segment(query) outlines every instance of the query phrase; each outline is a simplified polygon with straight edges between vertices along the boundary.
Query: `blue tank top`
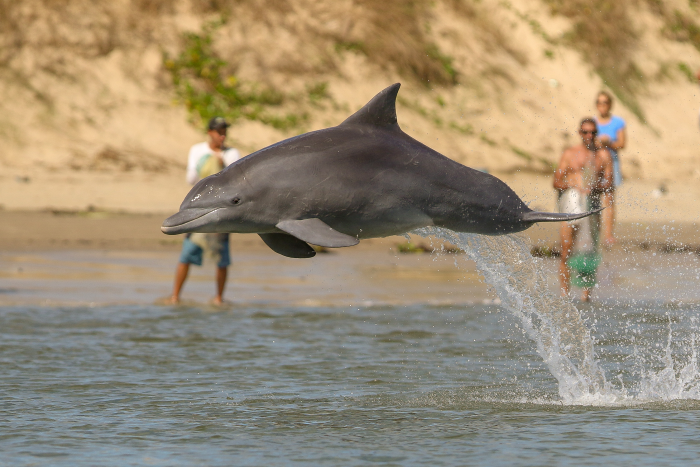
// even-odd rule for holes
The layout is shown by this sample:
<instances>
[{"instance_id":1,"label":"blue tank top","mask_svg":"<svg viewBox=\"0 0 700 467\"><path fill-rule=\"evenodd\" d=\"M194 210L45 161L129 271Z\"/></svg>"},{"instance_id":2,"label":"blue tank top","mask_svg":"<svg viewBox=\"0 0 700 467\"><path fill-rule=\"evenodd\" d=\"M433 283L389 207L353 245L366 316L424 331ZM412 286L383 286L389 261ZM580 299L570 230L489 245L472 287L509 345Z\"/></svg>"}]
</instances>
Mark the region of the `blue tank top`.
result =
<instances>
[{"instance_id":1,"label":"blue tank top","mask_svg":"<svg viewBox=\"0 0 700 467\"><path fill-rule=\"evenodd\" d=\"M610 121L605 124L601 124L597 118L595 119L598 127L598 136L606 135L610 137L611 142L618 142L618 131L626 127L624 120L618 116L612 115ZM619 159L617 151L611 148L608 148L611 154L613 160L614 184L616 187L622 185L622 177Z\"/></svg>"},{"instance_id":2,"label":"blue tank top","mask_svg":"<svg viewBox=\"0 0 700 467\"><path fill-rule=\"evenodd\" d=\"M611 142L618 142L618 131L625 128L625 122L621 117L613 115L608 123L602 124L596 117L596 121L598 128L598 136L606 135L610 137ZM617 159L617 150L609 149L614 159Z\"/></svg>"}]
</instances>

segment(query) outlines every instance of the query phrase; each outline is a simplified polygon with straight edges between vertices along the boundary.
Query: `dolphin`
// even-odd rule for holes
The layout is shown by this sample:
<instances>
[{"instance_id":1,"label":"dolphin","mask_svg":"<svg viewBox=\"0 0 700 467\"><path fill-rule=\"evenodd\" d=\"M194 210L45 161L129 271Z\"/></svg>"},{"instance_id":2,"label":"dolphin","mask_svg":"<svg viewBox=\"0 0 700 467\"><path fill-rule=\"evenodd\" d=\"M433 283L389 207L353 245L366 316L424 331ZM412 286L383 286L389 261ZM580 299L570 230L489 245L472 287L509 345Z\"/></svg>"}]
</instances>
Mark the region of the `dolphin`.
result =
<instances>
[{"instance_id":1,"label":"dolphin","mask_svg":"<svg viewBox=\"0 0 700 467\"><path fill-rule=\"evenodd\" d=\"M310 244L332 248L354 246L362 239L398 235L420 227L437 226L457 231L489 235L502 235L524 230L538 222L572 221L595 213L569 214L537 212L532 210L501 180L453 161L404 133L398 125L395 104L400 82L384 89L359 110L337 126L307 133L281 141L238 160L219 173L202 179L190 190L177 213L163 221L161 231L170 235L193 232L214 233L257 233L272 250L287 257L308 258L316 254Z\"/></svg>"}]
</instances>

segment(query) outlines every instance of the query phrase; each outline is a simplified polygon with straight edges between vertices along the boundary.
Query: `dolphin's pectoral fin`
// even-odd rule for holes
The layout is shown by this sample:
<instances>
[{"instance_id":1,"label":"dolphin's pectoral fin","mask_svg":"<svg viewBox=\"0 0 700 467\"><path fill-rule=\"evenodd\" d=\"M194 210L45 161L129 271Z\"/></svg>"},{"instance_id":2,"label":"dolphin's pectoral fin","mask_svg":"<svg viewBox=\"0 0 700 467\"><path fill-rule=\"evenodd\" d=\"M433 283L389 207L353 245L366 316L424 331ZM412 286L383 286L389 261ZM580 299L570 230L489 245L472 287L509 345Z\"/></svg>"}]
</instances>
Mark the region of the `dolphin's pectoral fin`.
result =
<instances>
[{"instance_id":1,"label":"dolphin's pectoral fin","mask_svg":"<svg viewBox=\"0 0 700 467\"><path fill-rule=\"evenodd\" d=\"M259 235L262 239L272 250L281 255L292 258L310 258L316 255L315 250L308 244L291 235L284 233L265 233Z\"/></svg>"},{"instance_id":2,"label":"dolphin's pectoral fin","mask_svg":"<svg viewBox=\"0 0 700 467\"><path fill-rule=\"evenodd\" d=\"M282 221L276 225L277 228L305 242L320 246L331 248L347 247L357 245L360 241L356 238L342 233L335 230L318 218L311 218L300 220L290 220Z\"/></svg>"}]
</instances>

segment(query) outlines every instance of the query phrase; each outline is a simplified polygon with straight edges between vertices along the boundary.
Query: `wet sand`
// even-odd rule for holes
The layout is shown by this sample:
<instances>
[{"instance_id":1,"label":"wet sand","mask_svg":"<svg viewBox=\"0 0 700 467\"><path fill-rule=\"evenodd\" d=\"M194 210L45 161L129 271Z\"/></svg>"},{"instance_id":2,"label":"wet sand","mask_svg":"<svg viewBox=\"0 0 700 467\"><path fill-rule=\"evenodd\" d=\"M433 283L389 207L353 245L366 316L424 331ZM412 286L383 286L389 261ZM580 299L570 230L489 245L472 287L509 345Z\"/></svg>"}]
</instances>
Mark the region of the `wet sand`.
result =
<instances>
[{"instance_id":1,"label":"wet sand","mask_svg":"<svg viewBox=\"0 0 700 467\"><path fill-rule=\"evenodd\" d=\"M138 214L103 211L18 211L0 210L0 251L74 250L97 249L147 251L179 251L182 236L166 236L160 230L160 225L169 214ZM616 224L616 234L620 243L619 248L627 248L642 244L657 245L663 244L692 246L700 245L699 226L697 222L655 221L629 221ZM558 242L558 223L538 224L522 233L535 245L555 246ZM257 235L237 234L231 237L231 251L254 251L269 250ZM364 240L352 251L371 250L390 250L400 243L407 241L402 237L397 236L381 239Z\"/></svg>"},{"instance_id":2,"label":"wet sand","mask_svg":"<svg viewBox=\"0 0 700 467\"><path fill-rule=\"evenodd\" d=\"M0 217L0 305L53 305L153 304L169 294L182 238L165 236L158 230L164 215L143 215L101 212L29 212L1 211ZM294 260L282 257L269 250L256 235L231 235L232 263L226 297L234 307L242 304L332 306L365 304L390 305L416 303L443 305L487 303L495 299L472 263L459 254L400 254L396 246L407 241L402 237L367 240L352 248L332 250L311 260ZM697 230L695 224L623 224L618 228L620 244L606 253L596 297L600 300L658 298L696 301L696 272L700 267L700 257L694 244ZM193 267L183 295L184 305L204 305L214 295L213 266L206 261L202 268ZM534 226L523 234L534 245L557 247L557 225ZM543 259L551 290L556 291L557 258ZM414 237L414 242L431 246L430 240ZM659 283L660 278L668 278L667 283Z\"/></svg>"}]
</instances>

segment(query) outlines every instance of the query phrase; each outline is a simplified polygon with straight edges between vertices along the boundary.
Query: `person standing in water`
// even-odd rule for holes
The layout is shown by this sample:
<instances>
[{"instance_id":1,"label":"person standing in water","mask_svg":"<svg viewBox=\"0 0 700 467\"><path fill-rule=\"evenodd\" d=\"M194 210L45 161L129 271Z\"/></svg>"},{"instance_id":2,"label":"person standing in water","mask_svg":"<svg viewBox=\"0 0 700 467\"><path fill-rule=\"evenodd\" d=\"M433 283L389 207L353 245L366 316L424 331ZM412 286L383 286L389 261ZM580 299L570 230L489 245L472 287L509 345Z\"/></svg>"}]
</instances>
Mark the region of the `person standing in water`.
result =
<instances>
[{"instance_id":1,"label":"person standing in water","mask_svg":"<svg viewBox=\"0 0 700 467\"><path fill-rule=\"evenodd\" d=\"M223 303L223 295L227 277L228 266L230 265L229 234L209 233L193 233L187 235L184 240L180 259L176 269L173 291L169 302L175 304L179 303L181 292L188 275L190 264L201 266L204 254L215 260L217 264L216 279L216 296L211 302L218 305ZM193 185L203 178L217 173L240 158L240 153L234 148L226 147L224 143L227 135L227 129L230 125L221 117L214 117L208 122L207 130L209 141L196 144L192 146L189 153L186 177L187 182Z\"/></svg>"},{"instance_id":2,"label":"person standing in water","mask_svg":"<svg viewBox=\"0 0 700 467\"><path fill-rule=\"evenodd\" d=\"M612 158L614 174L614 186L604 194L602 206L606 208L602 213L602 224L603 242L606 247L612 246L615 242L614 234L615 208L615 189L622 184L622 175L620 167L619 151L625 147L627 141L626 124L622 118L611 114L613 100L612 95L605 91L599 91L596 100L596 107L599 115L595 118L598 130L598 140L601 146L608 150Z\"/></svg>"},{"instance_id":3,"label":"person standing in water","mask_svg":"<svg viewBox=\"0 0 700 467\"><path fill-rule=\"evenodd\" d=\"M606 193L613 188L613 161L609 150L598 146L596 141L597 129L595 121L591 118L584 118L579 125L580 144L566 149L563 153L554 176L553 186L559 193L558 203L559 211L565 213L580 213L599 208ZM600 214L596 213L585 218L561 224L560 233L562 251L559 272L562 295L568 296L571 282L576 286L583 288L582 300L589 301L591 290L596 282L596 272L601 259L599 251L599 226Z\"/></svg>"}]
</instances>

